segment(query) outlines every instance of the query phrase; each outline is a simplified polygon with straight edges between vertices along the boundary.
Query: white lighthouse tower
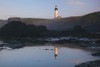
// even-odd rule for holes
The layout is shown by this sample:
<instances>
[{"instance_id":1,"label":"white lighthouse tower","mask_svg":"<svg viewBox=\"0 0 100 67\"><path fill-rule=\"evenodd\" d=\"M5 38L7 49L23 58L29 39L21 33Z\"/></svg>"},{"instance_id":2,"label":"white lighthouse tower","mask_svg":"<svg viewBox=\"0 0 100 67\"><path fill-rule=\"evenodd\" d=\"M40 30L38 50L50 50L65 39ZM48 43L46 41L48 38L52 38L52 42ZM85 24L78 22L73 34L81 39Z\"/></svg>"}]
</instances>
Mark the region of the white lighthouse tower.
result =
<instances>
[{"instance_id":1,"label":"white lighthouse tower","mask_svg":"<svg viewBox=\"0 0 100 67\"><path fill-rule=\"evenodd\" d=\"M55 12L54 17L56 19L61 19L61 16L58 15L58 6L56 4L55 8Z\"/></svg>"},{"instance_id":2,"label":"white lighthouse tower","mask_svg":"<svg viewBox=\"0 0 100 67\"><path fill-rule=\"evenodd\" d=\"M55 18L58 18L58 8L56 4L55 9Z\"/></svg>"}]
</instances>

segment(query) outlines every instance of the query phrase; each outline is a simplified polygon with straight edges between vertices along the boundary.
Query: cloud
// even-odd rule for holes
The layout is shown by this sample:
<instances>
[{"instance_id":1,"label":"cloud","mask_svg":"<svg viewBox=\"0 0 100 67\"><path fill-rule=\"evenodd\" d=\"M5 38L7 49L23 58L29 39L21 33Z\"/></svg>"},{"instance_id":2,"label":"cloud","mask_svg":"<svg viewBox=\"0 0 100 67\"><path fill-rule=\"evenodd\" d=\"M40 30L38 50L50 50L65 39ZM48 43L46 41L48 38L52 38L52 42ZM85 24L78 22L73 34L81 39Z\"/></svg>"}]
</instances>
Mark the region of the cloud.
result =
<instances>
[{"instance_id":1,"label":"cloud","mask_svg":"<svg viewBox=\"0 0 100 67\"><path fill-rule=\"evenodd\" d=\"M86 3L79 1L70 1L65 3L67 5L84 5Z\"/></svg>"}]
</instances>

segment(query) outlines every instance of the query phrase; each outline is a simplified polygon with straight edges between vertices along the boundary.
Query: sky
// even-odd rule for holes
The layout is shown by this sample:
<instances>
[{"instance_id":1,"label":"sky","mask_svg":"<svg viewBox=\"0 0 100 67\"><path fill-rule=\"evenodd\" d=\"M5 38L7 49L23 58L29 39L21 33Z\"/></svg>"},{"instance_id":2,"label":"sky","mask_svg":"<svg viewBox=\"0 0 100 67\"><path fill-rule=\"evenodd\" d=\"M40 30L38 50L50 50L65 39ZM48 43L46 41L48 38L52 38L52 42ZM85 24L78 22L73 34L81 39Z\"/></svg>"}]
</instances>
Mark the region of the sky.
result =
<instances>
[{"instance_id":1,"label":"sky","mask_svg":"<svg viewBox=\"0 0 100 67\"><path fill-rule=\"evenodd\" d=\"M64 17L76 16L80 16L90 13L100 11L100 0L0 0L0 19L8 19L10 17L14 17L29 18L43 18L50 19L54 18L54 11L55 5L57 5L59 10L59 16Z\"/></svg>"}]
</instances>

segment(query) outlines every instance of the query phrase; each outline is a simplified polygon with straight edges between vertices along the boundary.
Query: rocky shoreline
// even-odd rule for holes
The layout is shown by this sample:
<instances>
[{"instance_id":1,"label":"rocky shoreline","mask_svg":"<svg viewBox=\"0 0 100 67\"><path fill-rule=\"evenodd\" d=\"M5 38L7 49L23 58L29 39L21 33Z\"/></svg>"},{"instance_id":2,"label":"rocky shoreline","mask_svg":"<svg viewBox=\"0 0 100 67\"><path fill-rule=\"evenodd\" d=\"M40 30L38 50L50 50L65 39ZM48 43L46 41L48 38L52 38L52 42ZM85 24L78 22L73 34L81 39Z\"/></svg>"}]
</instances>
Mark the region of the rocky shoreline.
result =
<instances>
[{"instance_id":1,"label":"rocky shoreline","mask_svg":"<svg viewBox=\"0 0 100 67\"><path fill-rule=\"evenodd\" d=\"M25 46L38 44L51 43L59 43L63 44L68 43L74 43L83 48L88 48L88 49L100 51L100 42L99 44L100 40L100 39L97 39L93 38L95 39L91 38L86 38L80 37L82 38L78 37L72 37L68 36L70 37L51 37L43 38L29 39L19 39L21 38L17 39L12 39L4 40L0 40L0 46L1 48L4 47L2 48L6 47L15 48L13 49L17 48L21 48ZM73 46L75 46L74 44Z\"/></svg>"},{"instance_id":2,"label":"rocky shoreline","mask_svg":"<svg viewBox=\"0 0 100 67\"><path fill-rule=\"evenodd\" d=\"M90 61L85 63L81 63L81 64L74 66L77 67L100 67L100 60L95 60L97 61Z\"/></svg>"}]
</instances>

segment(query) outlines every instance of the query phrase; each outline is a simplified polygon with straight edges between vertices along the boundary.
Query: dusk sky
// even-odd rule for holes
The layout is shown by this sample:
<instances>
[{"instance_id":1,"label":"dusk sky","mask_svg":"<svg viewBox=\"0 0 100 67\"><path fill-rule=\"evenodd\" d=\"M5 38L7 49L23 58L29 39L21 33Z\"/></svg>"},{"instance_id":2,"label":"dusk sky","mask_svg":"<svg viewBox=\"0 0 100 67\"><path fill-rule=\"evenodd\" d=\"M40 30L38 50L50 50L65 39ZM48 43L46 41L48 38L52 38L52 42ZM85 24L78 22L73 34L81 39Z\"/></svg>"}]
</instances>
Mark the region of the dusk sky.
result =
<instances>
[{"instance_id":1,"label":"dusk sky","mask_svg":"<svg viewBox=\"0 0 100 67\"><path fill-rule=\"evenodd\" d=\"M8 19L10 17L15 17L30 18L51 18L49 19L54 18L54 11L55 5L58 5L59 13L59 15L63 17L76 16L80 16L90 13L98 11L100 11L100 0L0 0L0 19Z\"/></svg>"}]
</instances>

